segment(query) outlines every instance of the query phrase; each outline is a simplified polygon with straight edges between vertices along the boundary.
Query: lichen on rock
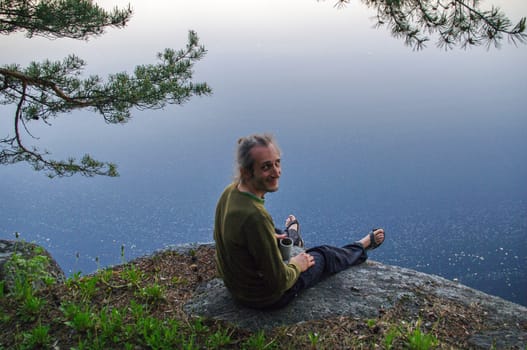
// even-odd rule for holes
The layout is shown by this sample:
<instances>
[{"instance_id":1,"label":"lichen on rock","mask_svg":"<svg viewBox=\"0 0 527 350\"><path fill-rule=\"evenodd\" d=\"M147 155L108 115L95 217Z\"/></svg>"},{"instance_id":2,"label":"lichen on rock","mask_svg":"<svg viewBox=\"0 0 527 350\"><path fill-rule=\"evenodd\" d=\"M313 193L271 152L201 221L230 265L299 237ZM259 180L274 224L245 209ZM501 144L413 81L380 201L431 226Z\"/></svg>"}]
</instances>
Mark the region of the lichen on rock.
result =
<instances>
[{"instance_id":1,"label":"lichen on rock","mask_svg":"<svg viewBox=\"0 0 527 350\"><path fill-rule=\"evenodd\" d=\"M63 283L66 278L62 269L49 252L42 247L34 243L31 243L20 240L0 240L0 279L3 283L4 291L9 292L15 288L16 278L23 276L32 286L34 290L42 289L51 283Z\"/></svg>"}]
</instances>

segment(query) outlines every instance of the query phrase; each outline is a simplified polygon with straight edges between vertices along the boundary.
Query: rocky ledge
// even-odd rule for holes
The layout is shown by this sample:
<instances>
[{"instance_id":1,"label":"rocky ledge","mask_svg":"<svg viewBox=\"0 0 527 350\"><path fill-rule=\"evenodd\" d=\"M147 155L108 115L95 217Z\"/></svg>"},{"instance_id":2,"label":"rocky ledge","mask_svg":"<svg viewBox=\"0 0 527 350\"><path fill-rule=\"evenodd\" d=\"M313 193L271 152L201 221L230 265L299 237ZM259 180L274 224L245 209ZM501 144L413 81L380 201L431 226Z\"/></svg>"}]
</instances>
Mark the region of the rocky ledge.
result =
<instances>
[{"instance_id":1,"label":"rocky ledge","mask_svg":"<svg viewBox=\"0 0 527 350\"><path fill-rule=\"evenodd\" d=\"M447 333L452 334L452 339L463 339L462 348L483 349L518 349L525 350L527 346L527 308L440 277L400 267L386 265L373 261L358 265L328 278L312 288L303 292L289 305L283 309L274 311L259 311L246 308L234 303L231 297L220 279L207 280L198 287L194 294L184 307L185 312L191 316L201 316L234 324L238 327L252 331L290 325L301 325L308 321L321 321L334 320L340 316L361 320L381 319L383 315L392 315L391 319L402 320L421 320L426 328L431 329L443 319L449 319L442 324L450 325ZM46 250L32 244L0 240L0 280L4 282L7 289L10 281L6 280L9 264L5 264L15 251L28 259L36 254L45 254L50 265L46 267L59 283L64 280L63 272ZM212 248L209 259L213 261L213 246L209 245L188 245L168 248L184 254L203 247Z\"/></svg>"},{"instance_id":2,"label":"rocky ledge","mask_svg":"<svg viewBox=\"0 0 527 350\"><path fill-rule=\"evenodd\" d=\"M187 313L230 322L242 328L253 330L265 329L340 316L346 316L364 320L374 319L396 307L405 309L405 312L415 314L415 319L419 318L431 303L440 303L445 309L444 317L460 317L467 325L466 329L452 330L468 333L470 328L468 344L472 348L480 349L503 348L525 349L527 345L527 308L440 277L404 268L369 261L359 266L356 266L328 278L312 288L305 291L284 309L275 311L259 311L243 307L235 303L220 279L214 279L203 284L198 290L195 296L185 307ZM431 324L437 319L422 320Z\"/></svg>"}]
</instances>

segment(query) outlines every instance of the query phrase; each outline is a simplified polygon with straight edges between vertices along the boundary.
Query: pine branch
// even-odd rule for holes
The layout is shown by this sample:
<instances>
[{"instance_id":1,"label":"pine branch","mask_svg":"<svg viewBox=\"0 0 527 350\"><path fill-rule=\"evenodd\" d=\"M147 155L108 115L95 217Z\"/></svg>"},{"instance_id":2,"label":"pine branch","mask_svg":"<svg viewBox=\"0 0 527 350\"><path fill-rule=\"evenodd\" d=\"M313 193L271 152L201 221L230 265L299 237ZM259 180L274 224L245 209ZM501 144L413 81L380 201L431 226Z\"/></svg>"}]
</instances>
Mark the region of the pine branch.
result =
<instances>
[{"instance_id":1,"label":"pine branch","mask_svg":"<svg viewBox=\"0 0 527 350\"><path fill-rule=\"evenodd\" d=\"M40 36L53 39L60 38L86 39L103 34L105 29L109 27L123 28L132 15L132 10L130 6L122 10L115 8L110 12L103 9L89 0L11 0L0 4L0 34L8 34L18 31L25 31L27 37Z\"/></svg>"},{"instance_id":2,"label":"pine branch","mask_svg":"<svg viewBox=\"0 0 527 350\"><path fill-rule=\"evenodd\" d=\"M377 9L377 27L390 26L392 35L397 38L404 38L405 44L417 50L423 49L429 39L426 34L438 34L437 46L452 50L456 45L464 49L485 43L488 49L492 43L498 48L506 35L513 44L527 43L527 36L525 32L526 18L522 17L514 27L511 20L495 6L489 11L480 10L478 0L452 0L444 2L440 0L435 1L429 0L362 0L367 6ZM348 4L350 0L338 0L335 6L341 8Z\"/></svg>"},{"instance_id":3,"label":"pine branch","mask_svg":"<svg viewBox=\"0 0 527 350\"><path fill-rule=\"evenodd\" d=\"M0 164L11 164L23 161L30 163L37 170L47 170L49 176L70 176L77 173L87 176L101 175L118 176L115 164L99 162L86 155L79 162L72 158L65 161L48 160L49 153L24 146L20 125L23 125L27 133L32 136L27 128L26 123L40 120L46 122L51 117L77 109L90 109L101 115L107 123L124 123L130 120L130 109L157 109L169 104L182 104L193 96L209 95L213 92L206 83L192 83L193 65L206 54L205 48L199 45L197 34L191 31L189 35L187 47L178 51L167 49L158 55L159 63L155 64L137 66L133 74L123 73L109 75L105 83L99 76L92 76L84 79L80 78L85 63L75 56L70 56L61 62L31 63L25 70L16 65L0 67L0 79L2 83L0 91L0 104L17 103L14 127L15 137L7 137L1 141Z\"/></svg>"}]
</instances>

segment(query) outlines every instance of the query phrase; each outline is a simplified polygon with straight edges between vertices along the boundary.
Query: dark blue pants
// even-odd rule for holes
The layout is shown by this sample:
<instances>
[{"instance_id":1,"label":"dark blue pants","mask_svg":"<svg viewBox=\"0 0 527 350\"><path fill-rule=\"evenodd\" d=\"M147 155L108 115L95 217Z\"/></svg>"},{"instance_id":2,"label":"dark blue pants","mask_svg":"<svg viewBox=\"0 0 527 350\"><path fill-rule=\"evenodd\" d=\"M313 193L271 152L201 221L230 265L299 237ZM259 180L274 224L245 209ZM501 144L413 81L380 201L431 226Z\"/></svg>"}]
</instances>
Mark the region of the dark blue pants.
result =
<instances>
[{"instance_id":1,"label":"dark blue pants","mask_svg":"<svg viewBox=\"0 0 527 350\"><path fill-rule=\"evenodd\" d=\"M354 265L360 264L367 260L367 255L365 250L360 243L354 243L342 247L342 248L325 245L319 246L306 250L306 252L313 256L316 264L300 274L300 276L296 283L288 290L287 290L277 302L267 308L271 309L276 309L284 307L288 304L303 290L312 287L325 278L329 276L344 270Z\"/></svg>"}]
</instances>

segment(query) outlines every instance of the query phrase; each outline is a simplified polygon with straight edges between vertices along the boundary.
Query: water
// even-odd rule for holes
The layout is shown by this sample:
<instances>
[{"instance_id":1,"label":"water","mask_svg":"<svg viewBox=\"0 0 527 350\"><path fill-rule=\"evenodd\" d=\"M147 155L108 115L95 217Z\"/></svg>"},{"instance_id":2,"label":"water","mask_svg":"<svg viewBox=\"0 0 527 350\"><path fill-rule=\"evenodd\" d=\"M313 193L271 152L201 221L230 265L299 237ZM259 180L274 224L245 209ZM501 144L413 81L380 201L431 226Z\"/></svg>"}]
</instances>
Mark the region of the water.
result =
<instances>
[{"instance_id":1,"label":"water","mask_svg":"<svg viewBox=\"0 0 527 350\"><path fill-rule=\"evenodd\" d=\"M14 232L49 249L68 275L79 270L87 274L100 267L120 263L122 246L127 260L173 244L211 241L214 206L219 195L231 179L235 141L241 135L268 130L276 135L283 151L283 174L280 191L268 195L266 205L280 227L289 212L298 216L307 246L325 243L341 245L357 239L377 225L387 229L387 243L371 254L371 259L443 276L527 306L527 123L525 98L527 72L523 69L527 48L505 45L501 50L441 51L432 47L415 53L382 30L372 29L371 12L358 3L341 12L324 2L265 2L249 5L234 1L198 5L190 1L160 1L154 9L132 1L136 13L128 28L88 42L28 40L20 36L1 37L2 63L25 62L31 57L59 58L73 51L88 61L89 74L129 69L136 63L153 61L154 53L166 47L182 47L187 29L195 29L210 53L196 65L197 81L206 81L215 89L212 97L195 99L181 107L169 107L160 111L134 112L134 119L125 126L109 126L92 114L80 111L52 121L53 127L31 126L31 132L41 138L36 142L60 157L91 153L94 157L118 163L121 177L115 179L78 177L50 180L22 164L0 168L0 238L14 238ZM519 0L500 5L510 14L527 13L527 6ZM10 130L11 119L1 118L0 130ZM12 109L3 107L2 116L12 115ZM107 1L100 4L110 7L115 3Z\"/></svg>"}]
</instances>

